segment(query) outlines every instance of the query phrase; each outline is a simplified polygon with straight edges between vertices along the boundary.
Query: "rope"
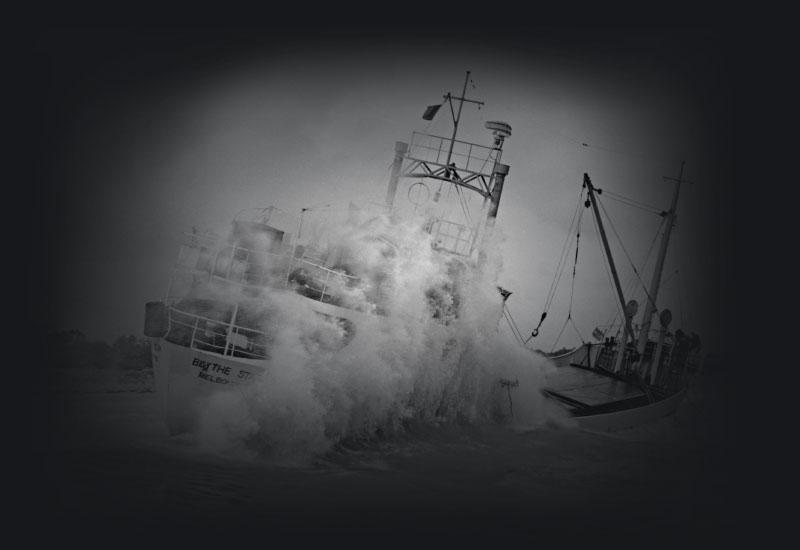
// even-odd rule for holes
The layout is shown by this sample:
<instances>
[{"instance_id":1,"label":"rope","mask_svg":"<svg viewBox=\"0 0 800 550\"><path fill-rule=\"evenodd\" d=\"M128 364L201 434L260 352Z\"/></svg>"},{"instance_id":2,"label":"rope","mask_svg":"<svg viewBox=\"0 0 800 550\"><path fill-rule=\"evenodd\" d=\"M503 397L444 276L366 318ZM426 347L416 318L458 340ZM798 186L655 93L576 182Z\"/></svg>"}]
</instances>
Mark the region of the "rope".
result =
<instances>
[{"instance_id":1,"label":"rope","mask_svg":"<svg viewBox=\"0 0 800 550\"><path fill-rule=\"evenodd\" d=\"M686 323L684 314L683 299L683 278L681 274L679 274L678 281L678 293L681 323L683 327L686 327Z\"/></svg>"},{"instance_id":2,"label":"rope","mask_svg":"<svg viewBox=\"0 0 800 550\"><path fill-rule=\"evenodd\" d=\"M525 345L522 339L522 335L518 333L518 329L515 325L513 321L507 313L504 307L503 313L504 317L509 325L515 338L517 342L524 346Z\"/></svg>"},{"instance_id":3,"label":"rope","mask_svg":"<svg viewBox=\"0 0 800 550\"><path fill-rule=\"evenodd\" d=\"M545 312L549 311L562 275L563 275L563 269L569 249L568 246L571 240L573 228L580 211L580 207L582 203L583 191L582 187L579 195L577 204L570 225L567 236L566 236L554 277L547 295L543 311Z\"/></svg>"},{"instance_id":4,"label":"rope","mask_svg":"<svg viewBox=\"0 0 800 550\"><path fill-rule=\"evenodd\" d=\"M569 320L570 319L566 319L550 351L551 353L555 350L566 327Z\"/></svg>"},{"instance_id":5,"label":"rope","mask_svg":"<svg viewBox=\"0 0 800 550\"><path fill-rule=\"evenodd\" d=\"M580 235L580 221L581 221L583 212L581 211L578 221L577 227L578 227L576 238L576 245L574 261L572 275L572 282L571 286L570 297L569 314L571 314L573 303L575 282L576 276L576 270L578 258Z\"/></svg>"},{"instance_id":6,"label":"rope","mask_svg":"<svg viewBox=\"0 0 800 550\"><path fill-rule=\"evenodd\" d=\"M577 325L574 320L570 315L568 318L572 323L573 327L579 338L580 339L582 344L586 344L586 342L577 326Z\"/></svg>"},{"instance_id":7,"label":"rope","mask_svg":"<svg viewBox=\"0 0 800 550\"><path fill-rule=\"evenodd\" d=\"M523 336L516 322L511 314L510 309L508 309L507 305L504 305L504 312L507 316L507 319L518 338L518 339L524 346Z\"/></svg>"},{"instance_id":8,"label":"rope","mask_svg":"<svg viewBox=\"0 0 800 550\"><path fill-rule=\"evenodd\" d=\"M506 303L504 303L504 307L507 314L518 334L522 334L518 327L518 326L513 317L510 311L510 309Z\"/></svg>"},{"instance_id":9,"label":"rope","mask_svg":"<svg viewBox=\"0 0 800 550\"><path fill-rule=\"evenodd\" d=\"M458 196L460 206L467 222L467 224L471 225L471 217L462 191L458 185L454 185L456 192Z\"/></svg>"},{"instance_id":10,"label":"rope","mask_svg":"<svg viewBox=\"0 0 800 550\"><path fill-rule=\"evenodd\" d=\"M586 343L572 316L572 311L574 300L574 292L580 239L580 223L582 219L583 211L582 209L577 220L576 247L572 274L572 278L570 294L570 299L567 317L551 350L551 352L555 349L568 323L571 322L582 344Z\"/></svg>"}]
</instances>

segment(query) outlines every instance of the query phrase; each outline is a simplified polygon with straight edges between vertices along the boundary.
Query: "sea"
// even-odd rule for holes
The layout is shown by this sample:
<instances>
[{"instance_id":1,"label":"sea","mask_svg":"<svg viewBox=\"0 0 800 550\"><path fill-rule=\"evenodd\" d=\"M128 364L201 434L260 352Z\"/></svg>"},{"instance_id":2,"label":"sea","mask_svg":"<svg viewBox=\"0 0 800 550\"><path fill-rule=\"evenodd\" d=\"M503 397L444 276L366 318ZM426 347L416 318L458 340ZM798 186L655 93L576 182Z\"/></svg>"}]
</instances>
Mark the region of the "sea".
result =
<instances>
[{"instance_id":1,"label":"sea","mask_svg":"<svg viewBox=\"0 0 800 550\"><path fill-rule=\"evenodd\" d=\"M699 372L677 413L645 426L614 433L597 433L554 422L527 428L493 423L410 423L390 434L345 441L296 463L210 448L191 433L170 436L159 410L151 369L131 370L87 367L42 369L43 430L36 435L31 466L39 482L30 486L37 528L30 536L53 534L91 546L114 547L118 544L202 546L257 547L360 543L373 547L415 546L458 547L525 543L562 547L585 547L586 543L624 547L664 547L687 541L712 543L731 527L726 513L731 491L726 467L729 431L723 394L725 370L717 366Z\"/></svg>"}]
</instances>

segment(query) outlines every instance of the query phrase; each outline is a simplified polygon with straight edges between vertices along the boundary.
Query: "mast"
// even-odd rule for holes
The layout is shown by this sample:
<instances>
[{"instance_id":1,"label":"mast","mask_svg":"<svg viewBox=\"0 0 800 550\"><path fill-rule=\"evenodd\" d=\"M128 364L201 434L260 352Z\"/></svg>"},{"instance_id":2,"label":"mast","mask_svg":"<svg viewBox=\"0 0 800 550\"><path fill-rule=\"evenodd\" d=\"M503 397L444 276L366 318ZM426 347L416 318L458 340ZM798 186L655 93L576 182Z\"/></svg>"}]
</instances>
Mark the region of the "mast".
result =
<instances>
[{"instance_id":1,"label":"mast","mask_svg":"<svg viewBox=\"0 0 800 550\"><path fill-rule=\"evenodd\" d=\"M472 256L476 249L481 249L486 236L491 232L498 210L505 182L509 172L509 166L500 162L505 138L511 136L511 125L500 121L486 121L485 128L492 131L494 141L492 147L461 141L459 151L454 152L464 102L473 103L480 108L485 103L465 96L470 79L471 71L466 71L461 96L455 96L449 92L443 95L444 101L441 105L430 105L423 116L424 120L431 120L443 103L447 102L451 112L453 124L452 134L449 139L421 132L413 132L410 143L397 142L385 203L390 212L393 206L400 178L414 178L438 180L479 194L483 199L484 218L474 224L465 211L467 225L446 221L450 224L460 227L458 236L444 235L457 243L468 241L469 251L458 250L456 245L440 247L462 255ZM459 239L461 229L467 229L468 239ZM458 165L453 159L454 155L459 157ZM454 100L458 100L458 107L454 106Z\"/></svg>"},{"instance_id":2,"label":"mast","mask_svg":"<svg viewBox=\"0 0 800 550\"><path fill-rule=\"evenodd\" d=\"M452 102L452 98L450 93L445 96L449 103L453 117L454 125L453 132L447 156L446 165L450 165L453 150L464 101L465 101L465 94L471 71L466 71L465 79L462 91L461 97L457 98L459 102L457 115L453 113Z\"/></svg>"},{"instance_id":3,"label":"mast","mask_svg":"<svg viewBox=\"0 0 800 550\"><path fill-rule=\"evenodd\" d=\"M676 220L676 210L681 184L684 180L682 178L684 170L685 161L682 161L679 175L677 179L666 177L664 178L676 182L675 188L670 208L666 215L666 228L662 238L658 255L649 291L647 302L643 316L637 344L637 349L641 357L643 357L651 324L652 316L656 309L656 300L657 298L670 236Z\"/></svg>"},{"instance_id":4,"label":"mast","mask_svg":"<svg viewBox=\"0 0 800 550\"><path fill-rule=\"evenodd\" d=\"M584 173L584 185L587 189L587 194L597 222L601 238L607 257L615 286L625 320L625 334L620 346L620 357L624 354L625 346L629 337L632 341L634 337L630 321L630 317L627 313L628 309L624 297L605 231L600 215L594 194L595 190L587 173Z\"/></svg>"},{"instance_id":5,"label":"mast","mask_svg":"<svg viewBox=\"0 0 800 550\"><path fill-rule=\"evenodd\" d=\"M398 184L400 178L407 177L433 178L460 186L477 192L488 199L491 192L489 188L483 189L467 182L475 180L472 176L465 181L458 179L454 171L455 166L451 164L453 151L464 102L476 104L479 108L484 105L484 102L465 97L471 71L466 71L465 79L461 96L454 98L450 92L443 95L444 99L450 107L453 123L453 131L447 152L446 160L443 165L437 156L436 160L413 155L414 142L412 138L411 144L403 142L396 142L394 159L390 176L385 203L390 210L393 206ZM453 99L457 99L459 103L457 113L453 107ZM411 161L409 166L403 166L405 160ZM510 125L508 131L504 137L510 136ZM433 113L437 111L439 106L430 106L437 108ZM426 136L441 139L437 136Z\"/></svg>"}]
</instances>

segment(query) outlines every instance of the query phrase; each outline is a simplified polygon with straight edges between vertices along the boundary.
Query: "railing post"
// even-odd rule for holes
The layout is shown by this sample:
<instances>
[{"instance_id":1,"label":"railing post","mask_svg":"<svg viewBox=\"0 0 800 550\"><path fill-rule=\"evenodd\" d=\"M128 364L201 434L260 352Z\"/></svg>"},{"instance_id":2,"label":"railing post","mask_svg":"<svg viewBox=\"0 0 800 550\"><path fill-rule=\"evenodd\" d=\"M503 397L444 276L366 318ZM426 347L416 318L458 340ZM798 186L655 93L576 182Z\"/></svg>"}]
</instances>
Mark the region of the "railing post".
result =
<instances>
[{"instance_id":1,"label":"railing post","mask_svg":"<svg viewBox=\"0 0 800 550\"><path fill-rule=\"evenodd\" d=\"M408 146L406 143L397 141L395 145L395 157L393 161L386 198L386 204L389 210L393 207L394 201L401 172L403 160L408 150Z\"/></svg>"},{"instance_id":2,"label":"railing post","mask_svg":"<svg viewBox=\"0 0 800 550\"><path fill-rule=\"evenodd\" d=\"M235 252L236 249L235 245L231 247L231 255L230 255L228 268L226 274L226 279L230 280L230 276L232 267L233 259Z\"/></svg>"},{"instance_id":3,"label":"railing post","mask_svg":"<svg viewBox=\"0 0 800 550\"><path fill-rule=\"evenodd\" d=\"M326 275L325 280L323 284L323 287L320 299L320 302L323 302L325 293L329 279L330 275L330 271L326 271Z\"/></svg>"},{"instance_id":4,"label":"railing post","mask_svg":"<svg viewBox=\"0 0 800 550\"><path fill-rule=\"evenodd\" d=\"M194 344L197 330L199 322L199 317L195 316L195 321L192 332L192 336L189 347L190 349L194 349Z\"/></svg>"},{"instance_id":5,"label":"railing post","mask_svg":"<svg viewBox=\"0 0 800 550\"><path fill-rule=\"evenodd\" d=\"M235 322L238 314L239 305L240 304L236 303L228 327L226 334L226 342L225 349L223 355L228 355L229 348L232 348L232 335L236 328Z\"/></svg>"}]
</instances>

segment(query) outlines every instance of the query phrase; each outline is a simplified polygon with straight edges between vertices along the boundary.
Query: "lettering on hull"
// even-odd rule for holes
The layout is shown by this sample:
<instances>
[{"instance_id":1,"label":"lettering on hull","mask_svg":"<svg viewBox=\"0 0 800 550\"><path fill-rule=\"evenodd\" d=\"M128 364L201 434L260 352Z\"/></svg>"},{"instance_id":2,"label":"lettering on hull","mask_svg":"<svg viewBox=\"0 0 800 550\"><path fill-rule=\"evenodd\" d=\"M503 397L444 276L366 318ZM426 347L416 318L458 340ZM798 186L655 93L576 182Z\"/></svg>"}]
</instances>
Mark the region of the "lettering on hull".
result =
<instances>
[{"instance_id":1,"label":"lettering on hull","mask_svg":"<svg viewBox=\"0 0 800 550\"><path fill-rule=\"evenodd\" d=\"M198 368L198 377L211 383L224 384L252 383L260 373L249 370L239 367L221 364L213 361L208 361L195 357L192 362L192 366Z\"/></svg>"}]
</instances>

